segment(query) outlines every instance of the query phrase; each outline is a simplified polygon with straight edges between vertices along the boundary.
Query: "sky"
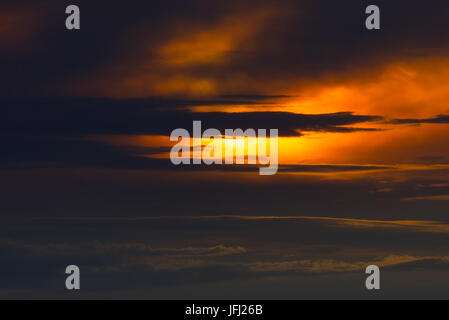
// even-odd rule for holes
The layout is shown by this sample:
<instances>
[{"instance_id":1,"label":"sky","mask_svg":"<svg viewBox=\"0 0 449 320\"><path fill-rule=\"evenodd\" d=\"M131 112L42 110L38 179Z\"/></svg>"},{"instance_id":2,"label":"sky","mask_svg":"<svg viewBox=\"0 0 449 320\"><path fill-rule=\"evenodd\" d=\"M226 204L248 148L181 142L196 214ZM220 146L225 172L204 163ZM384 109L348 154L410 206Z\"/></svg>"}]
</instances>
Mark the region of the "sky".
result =
<instances>
[{"instance_id":1,"label":"sky","mask_svg":"<svg viewBox=\"0 0 449 320\"><path fill-rule=\"evenodd\" d=\"M67 30L65 8L74 2L51 0L4 0L0 5L0 194L0 298L38 298L239 299L356 299L449 298L449 41L449 3L440 0L376 1L353 0L143 1L76 0L81 12L81 30ZM172 165L170 133L179 127L191 131L193 120L201 120L203 128L279 129L279 168L276 175L260 176L256 165ZM372 263L381 267L381 291L365 290L365 268ZM65 266L73 264L81 267L81 291L65 290ZM365 29L365 7L375 3L381 11L381 30ZM203 148L193 141L192 150Z\"/></svg>"}]
</instances>

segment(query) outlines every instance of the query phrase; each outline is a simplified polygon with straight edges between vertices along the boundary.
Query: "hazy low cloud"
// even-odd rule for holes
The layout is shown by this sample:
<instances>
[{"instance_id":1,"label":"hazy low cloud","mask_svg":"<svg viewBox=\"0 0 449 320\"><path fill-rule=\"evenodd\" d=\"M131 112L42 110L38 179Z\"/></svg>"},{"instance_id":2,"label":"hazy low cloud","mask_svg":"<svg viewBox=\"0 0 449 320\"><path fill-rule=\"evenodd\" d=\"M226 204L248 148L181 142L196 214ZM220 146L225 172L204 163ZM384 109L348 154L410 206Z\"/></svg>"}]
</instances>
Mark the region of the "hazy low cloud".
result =
<instances>
[{"instance_id":1,"label":"hazy low cloud","mask_svg":"<svg viewBox=\"0 0 449 320\"><path fill-rule=\"evenodd\" d=\"M432 195L430 196L424 196L408 197L402 199L405 201L449 201L449 195Z\"/></svg>"},{"instance_id":2,"label":"hazy low cloud","mask_svg":"<svg viewBox=\"0 0 449 320\"><path fill-rule=\"evenodd\" d=\"M291 271L298 272L321 273L347 272L364 270L368 265L376 265L380 267L390 267L423 261L434 260L445 262L449 265L449 256L435 257L398 256L391 255L393 256L387 256L379 260L371 261L357 261L353 262L347 261L329 260L300 260L277 262L259 262L248 265L249 270L257 272L282 272Z\"/></svg>"}]
</instances>

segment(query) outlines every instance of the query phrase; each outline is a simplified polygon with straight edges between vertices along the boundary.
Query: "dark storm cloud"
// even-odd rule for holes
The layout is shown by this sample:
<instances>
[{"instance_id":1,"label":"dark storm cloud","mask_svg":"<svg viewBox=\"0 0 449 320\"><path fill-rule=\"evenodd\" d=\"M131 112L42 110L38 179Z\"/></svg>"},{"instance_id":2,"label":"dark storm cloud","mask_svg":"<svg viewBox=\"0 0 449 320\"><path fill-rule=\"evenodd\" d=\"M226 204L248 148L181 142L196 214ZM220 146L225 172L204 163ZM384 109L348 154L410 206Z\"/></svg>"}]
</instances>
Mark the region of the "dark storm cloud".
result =
<instances>
[{"instance_id":1,"label":"dark storm cloud","mask_svg":"<svg viewBox=\"0 0 449 320\"><path fill-rule=\"evenodd\" d=\"M145 52L136 52L135 32L141 32L142 25L146 31L146 39L156 42L165 35L165 22L188 17L199 20L201 15L205 22L222 14L219 9L215 10L212 5L205 1L163 1L151 2L140 0L129 2L91 1L81 0L76 3L82 10L82 30L70 34L65 28L65 8L73 2L66 1L47 0L38 3L34 1L8 2L0 4L0 10L17 16L22 20L24 11L33 13L29 19L38 20L37 25L26 26L31 34L25 41L31 45L24 50L5 51L0 54L2 61L2 72L1 89L2 95L17 95L58 93L74 80L87 76L111 61L117 62L125 58L135 59L144 56ZM23 26L13 24L12 30Z\"/></svg>"},{"instance_id":2,"label":"dark storm cloud","mask_svg":"<svg viewBox=\"0 0 449 320\"><path fill-rule=\"evenodd\" d=\"M380 0L375 3L381 8L382 29L378 32L369 32L364 28L365 8L372 2L359 0L345 1L322 0L292 1L263 1L268 10L280 9L289 13L266 26L263 31L255 35L244 45L228 53L232 59L223 68L212 65L188 69L191 75L216 75L220 80L241 72L255 80L265 82L271 79L308 79L325 74L375 69L393 61L430 56L448 56L447 31L449 27L449 14L446 1L439 0L421 1L392 1ZM141 70L147 60L156 60L155 53L147 48L155 48L169 38L175 25L208 29L223 18L236 13L244 19L246 14L261 6L260 2L250 1L244 4L238 1L145 1L137 0L125 2L95 1L77 1L82 10L82 29L77 32L67 32L64 27L66 1L43 1L38 5L33 1L3 2L0 7L7 14L20 15L23 11L35 13L32 19L38 22L26 40L30 45L26 50L16 49L3 51L0 55L2 62L2 78L0 84L1 95L23 95L54 94L70 91L73 82L86 81L99 70L111 66L126 66L127 70ZM118 80L124 76L116 70L105 74ZM146 40L146 45L142 46L142 39ZM150 68L158 68L156 63Z\"/></svg>"},{"instance_id":3,"label":"dark storm cloud","mask_svg":"<svg viewBox=\"0 0 449 320\"><path fill-rule=\"evenodd\" d=\"M307 77L324 73L343 72L348 68L352 70L365 70L398 60L437 55L448 56L448 37L446 31L449 27L449 13L446 2L441 0L429 1L396 1L380 0L375 3L381 9L381 31L373 32L366 30L364 23L366 18L365 9L373 1L340 1L297 1L296 19L288 20L288 25L273 28L258 37L263 49L249 61L241 61L240 67L247 63L251 66L251 70L259 74L276 73L295 75L299 77Z\"/></svg>"},{"instance_id":4,"label":"dark storm cloud","mask_svg":"<svg viewBox=\"0 0 449 320\"><path fill-rule=\"evenodd\" d=\"M375 130L343 126L379 121L383 118L377 116L357 115L347 112L313 115L282 112L257 112L235 113L211 112L194 112L186 110L161 111L168 102L161 103L161 109L157 109L158 100L114 100L92 99L54 100L44 100L26 101L6 100L2 101L2 110L3 116L0 121L0 132L4 134L47 134L70 135L105 134L127 134L168 135L177 128L191 129L193 120L201 120L204 128L216 128L223 132L228 128L241 128L245 130L249 128L279 129L279 136L296 136L300 135L297 130L308 131L347 132ZM177 102L171 103L181 105L193 102Z\"/></svg>"}]
</instances>

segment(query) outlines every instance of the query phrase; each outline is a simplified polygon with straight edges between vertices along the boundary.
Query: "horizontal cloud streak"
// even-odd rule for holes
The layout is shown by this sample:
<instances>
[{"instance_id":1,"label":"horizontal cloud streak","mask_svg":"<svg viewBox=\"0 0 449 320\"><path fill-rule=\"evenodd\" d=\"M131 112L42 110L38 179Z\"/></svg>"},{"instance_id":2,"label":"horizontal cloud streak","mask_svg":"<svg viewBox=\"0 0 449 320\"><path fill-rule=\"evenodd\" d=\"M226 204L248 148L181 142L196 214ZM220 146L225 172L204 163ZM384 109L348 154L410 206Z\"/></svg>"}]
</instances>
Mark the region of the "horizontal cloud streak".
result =
<instances>
[{"instance_id":1,"label":"horizontal cloud streak","mask_svg":"<svg viewBox=\"0 0 449 320\"><path fill-rule=\"evenodd\" d=\"M215 128L222 130L229 128L279 129L280 136L299 136L301 131L347 132L376 130L372 128L358 128L346 126L370 122L379 121L381 117L369 115L358 115L348 112L344 112L329 114L300 114L285 112L254 112L236 113L214 112L195 112L184 110L162 111L157 101L147 100L116 100L98 99L82 100L78 99L70 100L36 100L32 101L10 100L3 102L4 117L0 120L0 132L4 134L10 133L33 134L83 135L96 134L129 134L152 135L170 135L171 131L177 128L191 129L193 120L202 120L204 128Z\"/></svg>"},{"instance_id":2,"label":"horizontal cloud streak","mask_svg":"<svg viewBox=\"0 0 449 320\"><path fill-rule=\"evenodd\" d=\"M405 267L409 264L432 260L444 262L445 264L449 266L449 256L433 257L396 256L387 256L380 260L372 261L357 261L353 262L333 260L318 260L314 261L310 260L301 260L277 262L264 262L254 263L248 266L249 270L256 272L283 272L292 271L296 272L319 273L344 272L359 271L364 269L369 265L376 265L380 267Z\"/></svg>"},{"instance_id":3,"label":"horizontal cloud streak","mask_svg":"<svg viewBox=\"0 0 449 320\"><path fill-rule=\"evenodd\" d=\"M433 118L419 119L397 119L389 121L389 123L398 124L449 124L449 115L439 115Z\"/></svg>"},{"instance_id":4,"label":"horizontal cloud streak","mask_svg":"<svg viewBox=\"0 0 449 320\"><path fill-rule=\"evenodd\" d=\"M377 228L381 229L388 228L414 232L445 233L449 233L449 225L438 221L420 220L375 220L361 219L343 218L323 217L301 216L251 216L229 215L219 215L215 216L164 216L142 217L123 217L119 218L111 217L97 217L75 218L63 218L59 219L55 218L45 218L27 219L23 221L48 222L54 221L67 222L73 221L84 222L116 222L131 223L135 222L170 221L176 222L187 221L252 221L256 222L261 221L293 221L300 222L315 221L325 224L342 226L356 228Z\"/></svg>"},{"instance_id":5,"label":"horizontal cloud streak","mask_svg":"<svg viewBox=\"0 0 449 320\"><path fill-rule=\"evenodd\" d=\"M408 197L402 199L405 201L449 201L449 195L432 195L430 196L424 196Z\"/></svg>"}]
</instances>

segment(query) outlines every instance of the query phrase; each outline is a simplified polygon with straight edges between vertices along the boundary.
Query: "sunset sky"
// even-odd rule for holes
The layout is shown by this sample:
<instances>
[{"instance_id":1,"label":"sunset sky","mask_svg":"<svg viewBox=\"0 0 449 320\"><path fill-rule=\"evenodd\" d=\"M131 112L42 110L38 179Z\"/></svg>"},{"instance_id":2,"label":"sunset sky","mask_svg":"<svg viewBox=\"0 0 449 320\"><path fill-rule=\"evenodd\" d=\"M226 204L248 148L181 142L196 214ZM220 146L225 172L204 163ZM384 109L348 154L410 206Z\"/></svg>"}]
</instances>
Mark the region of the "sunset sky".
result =
<instances>
[{"instance_id":1,"label":"sunset sky","mask_svg":"<svg viewBox=\"0 0 449 320\"><path fill-rule=\"evenodd\" d=\"M354 0L182 1L109 1L3 0L0 5L0 111L0 194L0 297L127 298L286 298L449 298L449 2L441 0L375 1ZM170 161L170 133L179 127L191 131L193 120L201 120L203 128L279 129L279 171L274 176L260 176L256 167L248 165L174 166ZM365 268L372 263L382 267L382 291L374 293L365 290ZM82 275L82 290L77 294L64 289L66 265L79 265ZM81 9L81 30L65 29L65 7L76 3ZM365 8L374 3L381 9L381 30L365 29Z\"/></svg>"}]
</instances>

